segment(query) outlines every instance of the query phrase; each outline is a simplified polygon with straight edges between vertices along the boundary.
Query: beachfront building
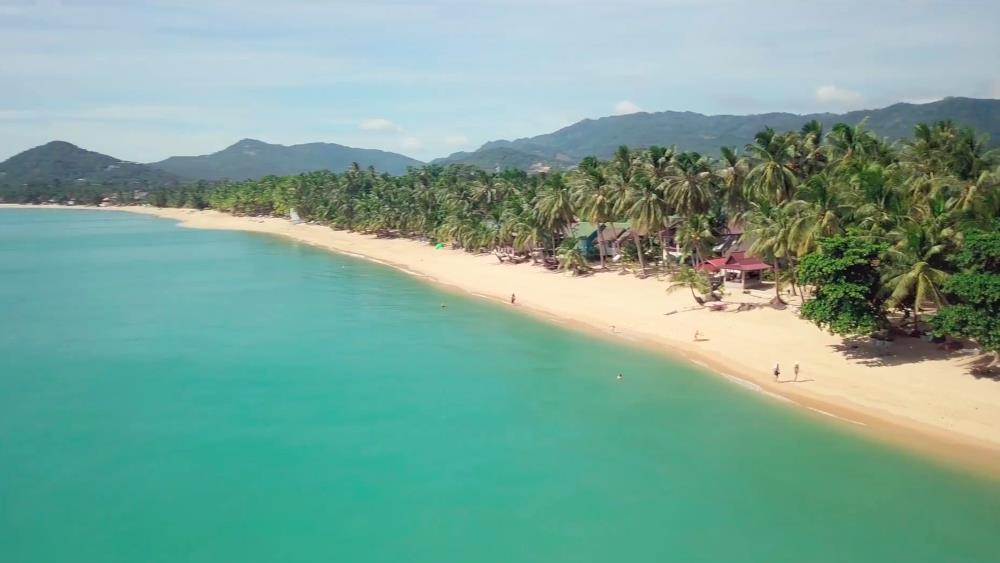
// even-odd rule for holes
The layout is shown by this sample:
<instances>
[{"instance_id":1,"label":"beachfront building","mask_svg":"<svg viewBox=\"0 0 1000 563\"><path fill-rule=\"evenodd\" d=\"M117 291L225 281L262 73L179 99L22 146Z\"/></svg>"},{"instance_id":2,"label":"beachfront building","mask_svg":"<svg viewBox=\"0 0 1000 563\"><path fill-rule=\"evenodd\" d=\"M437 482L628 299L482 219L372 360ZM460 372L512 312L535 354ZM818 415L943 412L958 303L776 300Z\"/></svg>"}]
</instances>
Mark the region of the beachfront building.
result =
<instances>
[{"instance_id":1,"label":"beachfront building","mask_svg":"<svg viewBox=\"0 0 1000 563\"><path fill-rule=\"evenodd\" d=\"M729 287L736 289L745 290L762 286L762 272L772 267L758 258L746 256L744 251L734 251L723 257L711 259L698 265L696 269L709 273L714 276L721 277L724 284Z\"/></svg>"},{"instance_id":2,"label":"beachfront building","mask_svg":"<svg viewBox=\"0 0 1000 563\"><path fill-rule=\"evenodd\" d=\"M742 224L734 220L730 220L725 229L719 236L719 242L712 250L724 256L732 252L741 251L746 251L746 246L743 240L744 229Z\"/></svg>"},{"instance_id":3,"label":"beachfront building","mask_svg":"<svg viewBox=\"0 0 1000 563\"><path fill-rule=\"evenodd\" d=\"M588 222L579 222L571 227L569 235L579 240L578 247L587 257L598 257L602 255L606 258L613 259L619 255L622 246L630 235L628 222L609 223L598 225ZM598 229L601 229L600 236Z\"/></svg>"}]
</instances>

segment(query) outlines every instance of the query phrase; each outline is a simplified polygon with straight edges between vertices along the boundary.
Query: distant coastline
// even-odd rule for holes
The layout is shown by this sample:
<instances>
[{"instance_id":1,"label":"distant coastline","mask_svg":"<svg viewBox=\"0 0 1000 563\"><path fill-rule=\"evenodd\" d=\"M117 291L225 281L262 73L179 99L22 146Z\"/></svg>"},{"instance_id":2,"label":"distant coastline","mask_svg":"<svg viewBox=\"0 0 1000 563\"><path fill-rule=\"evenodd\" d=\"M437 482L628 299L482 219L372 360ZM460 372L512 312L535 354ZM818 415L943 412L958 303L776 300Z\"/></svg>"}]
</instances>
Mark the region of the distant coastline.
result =
<instances>
[{"instance_id":1,"label":"distant coastline","mask_svg":"<svg viewBox=\"0 0 1000 563\"><path fill-rule=\"evenodd\" d=\"M215 211L146 207L73 207L0 204L0 208L124 211L179 221L183 227L248 231L283 236L301 242L385 264L440 285L508 305L511 293L518 295L516 309L568 327L631 344L636 344L691 361L761 394L801 405L806 413L843 423L844 427L989 474L1000 475L1000 384L968 374L972 356L938 350L935 345L916 339L901 340L888 359L867 344L852 346L798 318L792 310L780 311L764 306L748 311L715 312L697 307L686 293L666 294L663 281L606 273L580 278L527 265L500 264L493 255L471 255L404 239L384 239L276 218L238 217ZM753 294L740 300L765 305L770 295ZM780 382L775 382L770 371L776 361L784 367ZM803 367L799 382L793 382L791 366L797 362ZM699 342L692 341L696 330L704 337Z\"/></svg>"}]
</instances>

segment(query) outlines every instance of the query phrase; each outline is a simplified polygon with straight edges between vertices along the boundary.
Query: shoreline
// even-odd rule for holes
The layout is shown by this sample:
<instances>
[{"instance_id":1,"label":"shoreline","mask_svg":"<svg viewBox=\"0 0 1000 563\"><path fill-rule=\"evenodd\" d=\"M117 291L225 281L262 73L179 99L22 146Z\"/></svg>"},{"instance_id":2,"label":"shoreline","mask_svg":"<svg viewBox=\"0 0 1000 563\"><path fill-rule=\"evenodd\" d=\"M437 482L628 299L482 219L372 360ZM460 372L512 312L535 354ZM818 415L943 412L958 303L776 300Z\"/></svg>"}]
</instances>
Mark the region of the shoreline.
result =
<instances>
[{"instance_id":1,"label":"shoreline","mask_svg":"<svg viewBox=\"0 0 1000 563\"><path fill-rule=\"evenodd\" d=\"M384 239L276 218L239 217L211 210L141 207L44 206L0 204L0 208L55 209L82 209L131 212L177 221L181 227L247 231L281 236L332 251L380 263L445 288L509 306L510 293L518 295L516 309L551 323L612 341L645 348L675 360L685 361L770 399L795 405L801 412L832 424L837 428L908 449L935 462L943 462L996 478L1000 475L1000 382L972 377L967 370L975 355L939 351L934 345L918 339L898 339L890 356L881 356L866 342L852 348L787 310L781 311L767 307L741 312L714 312L696 306L687 291L666 294L667 284L652 277L644 279L607 271L581 278L528 265L501 264L493 255L475 255L452 249L437 250L425 243L407 239ZM727 301L763 304L771 297L758 291L751 296L727 295ZM797 362L803 367L799 382L791 381L791 366ZM776 360L782 365L779 383L770 374ZM697 330L704 338L695 343L690 336Z\"/></svg>"}]
</instances>

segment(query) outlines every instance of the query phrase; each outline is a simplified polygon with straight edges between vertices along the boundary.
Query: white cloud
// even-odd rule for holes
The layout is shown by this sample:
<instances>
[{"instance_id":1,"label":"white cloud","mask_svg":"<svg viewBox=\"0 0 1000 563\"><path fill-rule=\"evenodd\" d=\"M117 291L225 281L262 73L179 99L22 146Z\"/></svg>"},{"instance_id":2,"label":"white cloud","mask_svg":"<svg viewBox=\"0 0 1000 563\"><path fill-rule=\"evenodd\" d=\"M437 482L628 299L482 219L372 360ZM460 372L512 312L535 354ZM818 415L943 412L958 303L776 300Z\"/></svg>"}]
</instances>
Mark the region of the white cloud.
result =
<instances>
[{"instance_id":1,"label":"white cloud","mask_svg":"<svg viewBox=\"0 0 1000 563\"><path fill-rule=\"evenodd\" d=\"M415 137L405 137L400 140L400 147L405 150L419 150L423 148L423 144L420 140Z\"/></svg>"},{"instance_id":2,"label":"white cloud","mask_svg":"<svg viewBox=\"0 0 1000 563\"><path fill-rule=\"evenodd\" d=\"M451 147L463 147L469 145L470 141L465 135L459 134L449 135L444 138L444 143Z\"/></svg>"},{"instance_id":3,"label":"white cloud","mask_svg":"<svg viewBox=\"0 0 1000 563\"><path fill-rule=\"evenodd\" d=\"M824 85L816 89L815 96L816 100L822 104L838 106L855 106L863 102L863 96L859 93L848 89L842 88L832 85Z\"/></svg>"},{"instance_id":4,"label":"white cloud","mask_svg":"<svg viewBox=\"0 0 1000 563\"><path fill-rule=\"evenodd\" d=\"M629 100L621 100L615 104L613 111L614 115L622 115L640 112L641 108L633 102Z\"/></svg>"},{"instance_id":5,"label":"white cloud","mask_svg":"<svg viewBox=\"0 0 1000 563\"><path fill-rule=\"evenodd\" d=\"M360 130L383 133L397 133L402 131L402 129L399 125L388 119L384 118L374 118L361 121L359 125Z\"/></svg>"}]
</instances>

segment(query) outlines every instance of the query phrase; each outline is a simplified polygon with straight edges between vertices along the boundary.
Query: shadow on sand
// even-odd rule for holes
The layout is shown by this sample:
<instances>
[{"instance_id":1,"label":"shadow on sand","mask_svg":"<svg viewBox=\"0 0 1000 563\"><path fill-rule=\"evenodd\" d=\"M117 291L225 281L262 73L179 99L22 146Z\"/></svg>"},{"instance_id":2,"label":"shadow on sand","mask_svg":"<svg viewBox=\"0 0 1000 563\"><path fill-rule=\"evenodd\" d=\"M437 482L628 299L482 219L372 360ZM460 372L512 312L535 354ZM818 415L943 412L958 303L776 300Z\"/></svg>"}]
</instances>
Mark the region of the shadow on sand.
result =
<instances>
[{"instance_id":1,"label":"shadow on sand","mask_svg":"<svg viewBox=\"0 0 1000 563\"><path fill-rule=\"evenodd\" d=\"M994 356L987 354L970 355L971 350L953 351L945 349L939 344L931 343L916 337L901 336L885 344L870 338L848 338L830 347L841 353L847 358L863 365L872 367L895 366L933 360L945 360L964 353L967 357L962 364L966 369L968 374L978 379L989 379L1000 382L1000 369Z\"/></svg>"},{"instance_id":2,"label":"shadow on sand","mask_svg":"<svg viewBox=\"0 0 1000 563\"><path fill-rule=\"evenodd\" d=\"M966 365L971 375L977 379L987 379L1000 382L1000 366L997 359L991 355L982 355L972 360Z\"/></svg>"}]
</instances>

